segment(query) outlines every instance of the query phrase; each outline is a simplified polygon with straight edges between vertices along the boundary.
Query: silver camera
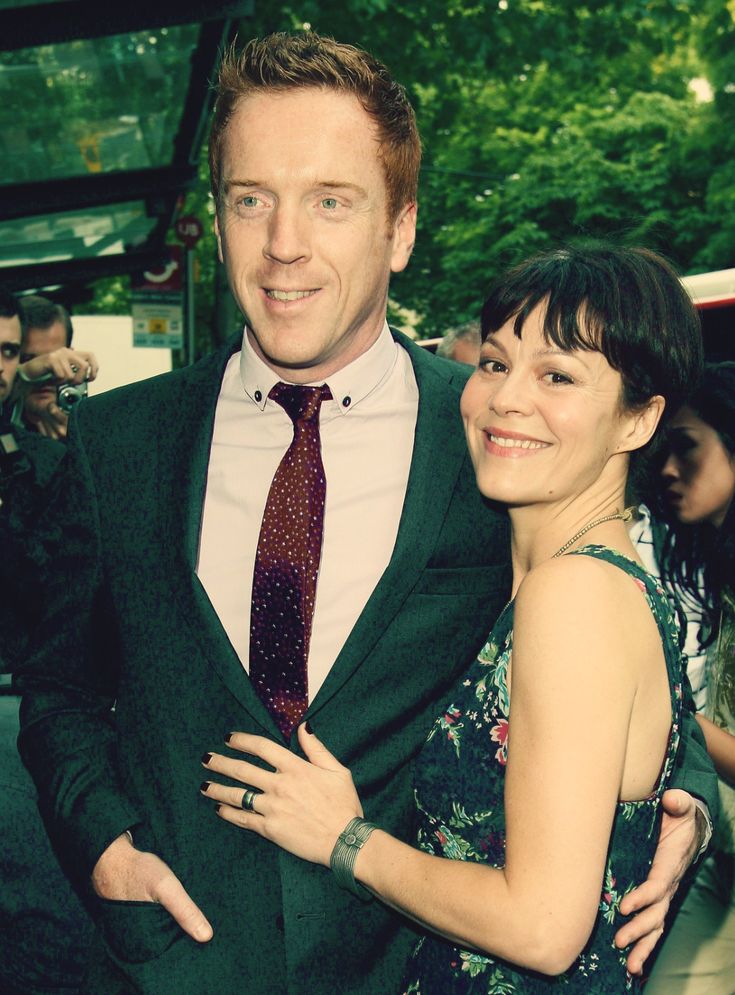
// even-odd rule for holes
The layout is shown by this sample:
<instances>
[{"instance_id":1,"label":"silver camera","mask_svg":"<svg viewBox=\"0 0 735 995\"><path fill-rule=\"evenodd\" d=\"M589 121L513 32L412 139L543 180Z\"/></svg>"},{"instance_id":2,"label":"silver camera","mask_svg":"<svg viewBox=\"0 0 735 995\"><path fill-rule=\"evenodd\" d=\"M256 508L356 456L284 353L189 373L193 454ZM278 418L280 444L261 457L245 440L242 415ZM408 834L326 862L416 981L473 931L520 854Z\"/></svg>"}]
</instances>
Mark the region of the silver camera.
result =
<instances>
[{"instance_id":1,"label":"silver camera","mask_svg":"<svg viewBox=\"0 0 735 995\"><path fill-rule=\"evenodd\" d=\"M88 390L87 382L83 381L82 383L78 384L67 383L61 384L57 387L57 403L59 408L67 414L82 400L87 396Z\"/></svg>"}]
</instances>

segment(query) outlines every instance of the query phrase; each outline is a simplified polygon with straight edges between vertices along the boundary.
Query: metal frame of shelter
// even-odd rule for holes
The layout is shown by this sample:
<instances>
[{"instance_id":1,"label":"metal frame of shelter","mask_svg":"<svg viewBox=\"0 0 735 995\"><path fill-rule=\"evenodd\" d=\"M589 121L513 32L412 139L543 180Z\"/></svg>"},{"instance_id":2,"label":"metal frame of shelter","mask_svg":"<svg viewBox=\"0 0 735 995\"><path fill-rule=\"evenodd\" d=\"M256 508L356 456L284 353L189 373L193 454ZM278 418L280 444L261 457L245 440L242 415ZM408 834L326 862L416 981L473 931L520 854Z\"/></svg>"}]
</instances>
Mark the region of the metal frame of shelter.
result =
<instances>
[{"instance_id":1,"label":"metal frame of shelter","mask_svg":"<svg viewBox=\"0 0 735 995\"><path fill-rule=\"evenodd\" d=\"M254 0L126 0L117 4L100 4L98 0L53 0L45 3L0 1L0 105L6 92L18 102L18 87L30 72L48 75L41 83L53 87L53 72L45 69L59 52L71 60L79 42L89 41L90 50L81 54L95 66L96 80L75 83L86 74L65 69L67 89L104 88L108 104L114 104L115 65L100 66L99 49L113 43L131 54L126 73L135 73L136 51L143 70L146 57L161 80L166 67L155 64L156 51L143 52L145 45L133 43L146 33L159 35L146 40L166 42L168 32L186 31L187 46L179 52L169 36L169 58L180 56L179 70L182 83L161 113L166 117L166 129L150 129L158 157L142 163L129 154L107 157L68 137L69 121L54 121L71 167L50 176L27 135L34 122L21 122L23 141L12 140L18 114L4 120L0 106L0 162L5 157L7 166L0 173L0 281L14 292L63 286L65 298L83 293L87 284L102 277L150 269L158 264L182 194L196 182L199 155L212 103L211 80L221 47L233 37L242 20L253 14ZM128 133L143 134L125 101L125 76L118 72L122 85L117 119L111 110L109 120L122 122L117 137L109 124L103 141L122 146ZM80 237L72 222L88 220L97 225L95 237ZM26 161L19 160L19 148L28 149ZM19 178L26 165L34 175Z\"/></svg>"}]
</instances>

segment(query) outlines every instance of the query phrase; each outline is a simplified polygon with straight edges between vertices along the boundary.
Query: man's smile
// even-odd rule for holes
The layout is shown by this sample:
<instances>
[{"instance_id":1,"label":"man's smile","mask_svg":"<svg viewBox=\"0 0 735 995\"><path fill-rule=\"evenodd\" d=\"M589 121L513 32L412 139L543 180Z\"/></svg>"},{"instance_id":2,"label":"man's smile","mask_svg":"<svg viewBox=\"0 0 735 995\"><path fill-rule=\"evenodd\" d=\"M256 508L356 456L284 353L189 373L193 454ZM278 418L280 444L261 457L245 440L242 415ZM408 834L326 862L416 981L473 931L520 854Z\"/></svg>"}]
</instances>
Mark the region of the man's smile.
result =
<instances>
[{"instance_id":1,"label":"man's smile","mask_svg":"<svg viewBox=\"0 0 735 995\"><path fill-rule=\"evenodd\" d=\"M271 288L264 288L266 296L270 299L282 302L290 302L310 297L318 293L319 288L300 290L283 290Z\"/></svg>"}]
</instances>

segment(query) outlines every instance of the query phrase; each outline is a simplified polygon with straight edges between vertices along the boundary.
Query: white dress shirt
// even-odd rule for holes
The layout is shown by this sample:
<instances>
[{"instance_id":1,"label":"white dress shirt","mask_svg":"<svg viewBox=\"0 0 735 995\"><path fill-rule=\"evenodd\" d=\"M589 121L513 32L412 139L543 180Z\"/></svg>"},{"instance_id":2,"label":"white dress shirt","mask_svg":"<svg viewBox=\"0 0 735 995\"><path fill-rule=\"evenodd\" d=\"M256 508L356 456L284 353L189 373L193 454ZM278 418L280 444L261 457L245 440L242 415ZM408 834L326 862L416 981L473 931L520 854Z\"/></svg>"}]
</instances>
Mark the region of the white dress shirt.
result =
<instances>
[{"instance_id":1,"label":"white dress shirt","mask_svg":"<svg viewBox=\"0 0 735 995\"><path fill-rule=\"evenodd\" d=\"M309 701L313 700L392 556L404 501L412 454L418 405L418 389L408 353L394 341L386 324L376 342L359 358L327 379L333 398L322 403L320 417L322 455L327 483L323 545L308 663ZM267 396L279 378L256 354L244 333L242 351L233 355L226 367L216 409L202 521L197 574L243 666L248 670L252 581L260 527L270 485L278 465L293 439L293 423L282 407Z\"/></svg>"}]
</instances>

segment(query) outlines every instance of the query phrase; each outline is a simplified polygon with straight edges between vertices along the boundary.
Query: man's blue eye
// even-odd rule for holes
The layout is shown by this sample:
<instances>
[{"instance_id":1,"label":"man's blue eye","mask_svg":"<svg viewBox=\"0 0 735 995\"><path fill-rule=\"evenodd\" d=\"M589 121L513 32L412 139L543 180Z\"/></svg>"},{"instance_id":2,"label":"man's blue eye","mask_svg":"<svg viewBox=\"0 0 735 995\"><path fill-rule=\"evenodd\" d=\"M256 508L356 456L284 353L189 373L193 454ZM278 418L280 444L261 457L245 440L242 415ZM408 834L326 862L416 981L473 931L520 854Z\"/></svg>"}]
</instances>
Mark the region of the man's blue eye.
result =
<instances>
[{"instance_id":1,"label":"man's blue eye","mask_svg":"<svg viewBox=\"0 0 735 995\"><path fill-rule=\"evenodd\" d=\"M253 195L245 195L241 200L241 204L245 207L253 207L257 206L258 202L258 198Z\"/></svg>"},{"instance_id":2,"label":"man's blue eye","mask_svg":"<svg viewBox=\"0 0 735 995\"><path fill-rule=\"evenodd\" d=\"M322 206L330 210L336 209L337 205L337 200L332 197L328 197L321 200Z\"/></svg>"}]
</instances>

